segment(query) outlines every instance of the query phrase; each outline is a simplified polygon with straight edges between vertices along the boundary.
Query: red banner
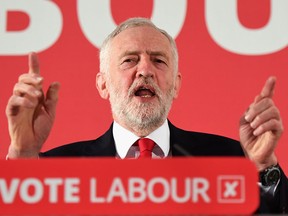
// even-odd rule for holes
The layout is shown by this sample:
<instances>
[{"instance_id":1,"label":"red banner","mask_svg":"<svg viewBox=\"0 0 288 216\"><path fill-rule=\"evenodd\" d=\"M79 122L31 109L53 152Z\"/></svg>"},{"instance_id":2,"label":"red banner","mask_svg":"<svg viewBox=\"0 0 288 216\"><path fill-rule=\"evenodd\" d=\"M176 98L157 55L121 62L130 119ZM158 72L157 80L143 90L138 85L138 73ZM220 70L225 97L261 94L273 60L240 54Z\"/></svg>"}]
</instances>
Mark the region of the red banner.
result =
<instances>
[{"instance_id":1,"label":"red banner","mask_svg":"<svg viewBox=\"0 0 288 216\"><path fill-rule=\"evenodd\" d=\"M116 159L53 159L0 161L0 214L97 214L126 215L193 214L251 214L257 209L259 198L259 192L257 184L258 175L253 164L244 158L183 158L159 160L117 160Z\"/></svg>"}]
</instances>

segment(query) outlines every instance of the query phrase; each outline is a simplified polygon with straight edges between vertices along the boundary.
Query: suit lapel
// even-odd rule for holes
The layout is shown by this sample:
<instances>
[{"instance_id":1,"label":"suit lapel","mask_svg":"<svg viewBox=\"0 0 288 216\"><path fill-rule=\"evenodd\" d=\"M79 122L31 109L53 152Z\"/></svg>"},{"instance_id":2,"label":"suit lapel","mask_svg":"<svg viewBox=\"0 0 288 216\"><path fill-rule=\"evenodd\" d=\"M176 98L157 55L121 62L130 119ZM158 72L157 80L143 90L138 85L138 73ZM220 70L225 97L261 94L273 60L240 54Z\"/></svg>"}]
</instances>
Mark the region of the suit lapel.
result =
<instances>
[{"instance_id":1,"label":"suit lapel","mask_svg":"<svg viewBox=\"0 0 288 216\"><path fill-rule=\"evenodd\" d=\"M96 139L92 145L89 145L89 148L85 148L86 154L93 156L116 157L116 149L113 134L112 130L113 126L113 122L110 127L103 135Z\"/></svg>"},{"instance_id":2,"label":"suit lapel","mask_svg":"<svg viewBox=\"0 0 288 216\"><path fill-rule=\"evenodd\" d=\"M192 156L192 154L191 149L192 145L184 145L191 141L187 140L183 133L181 133L182 131L176 127L169 121L168 122L168 123L170 131L170 149L173 157L174 156ZM189 146L190 148L188 149L187 147Z\"/></svg>"}]
</instances>

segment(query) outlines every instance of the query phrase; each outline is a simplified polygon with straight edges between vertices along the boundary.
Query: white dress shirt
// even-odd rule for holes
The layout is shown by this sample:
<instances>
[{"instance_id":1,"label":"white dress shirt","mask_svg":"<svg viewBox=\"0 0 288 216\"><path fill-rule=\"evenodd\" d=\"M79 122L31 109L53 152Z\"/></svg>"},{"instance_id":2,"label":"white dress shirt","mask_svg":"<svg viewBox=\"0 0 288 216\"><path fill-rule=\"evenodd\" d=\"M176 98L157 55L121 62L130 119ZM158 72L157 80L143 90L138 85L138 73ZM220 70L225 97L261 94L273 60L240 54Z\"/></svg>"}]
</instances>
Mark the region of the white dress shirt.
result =
<instances>
[{"instance_id":1,"label":"white dress shirt","mask_svg":"<svg viewBox=\"0 0 288 216\"><path fill-rule=\"evenodd\" d=\"M132 158L137 158L140 154L139 147L133 144L140 138L131 132L114 121L113 126L113 137L114 137L117 154L117 157L122 159L127 158L134 159ZM157 129L147 136L145 137L154 141L156 144L152 152L152 158L163 158L168 156L170 149L170 132L167 119L165 122Z\"/></svg>"}]
</instances>

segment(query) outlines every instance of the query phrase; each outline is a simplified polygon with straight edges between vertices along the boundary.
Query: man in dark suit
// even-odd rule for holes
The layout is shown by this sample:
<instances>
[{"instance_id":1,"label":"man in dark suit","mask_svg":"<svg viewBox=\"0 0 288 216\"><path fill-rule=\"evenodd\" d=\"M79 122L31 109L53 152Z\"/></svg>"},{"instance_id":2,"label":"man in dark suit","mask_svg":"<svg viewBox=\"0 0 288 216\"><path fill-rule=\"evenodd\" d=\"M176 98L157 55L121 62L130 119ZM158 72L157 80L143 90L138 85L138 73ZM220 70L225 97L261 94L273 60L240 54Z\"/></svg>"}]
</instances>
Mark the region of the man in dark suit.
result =
<instances>
[{"instance_id":1,"label":"man in dark suit","mask_svg":"<svg viewBox=\"0 0 288 216\"><path fill-rule=\"evenodd\" d=\"M275 83L274 76L268 79L261 92L240 119L240 143L224 137L208 134L184 131L171 124L167 119L173 100L177 98L181 83L181 75L178 70L178 55L175 42L171 36L146 19L136 18L126 21L117 27L107 38L104 42L100 52L100 71L97 75L96 85L101 97L110 100L111 108L114 121L110 129L102 136L95 140L79 142L62 146L44 153L40 153L42 147L50 132L54 119L59 87L59 83L52 83L45 96L42 91L42 77L40 77L38 60L35 53L29 54L29 72L20 76L19 81L14 88L13 94L8 103L6 111L8 119L11 142L7 157L11 159L16 158L28 158L56 156L110 156L120 158L137 158L142 155L154 158L162 158L174 156L241 156L245 155L253 162L260 173L263 192L260 211L267 212L283 212L287 211L288 180L279 166L274 150L283 131L282 121L279 112L272 99ZM143 138L151 143L151 148L143 150L141 142Z\"/></svg>"}]
</instances>

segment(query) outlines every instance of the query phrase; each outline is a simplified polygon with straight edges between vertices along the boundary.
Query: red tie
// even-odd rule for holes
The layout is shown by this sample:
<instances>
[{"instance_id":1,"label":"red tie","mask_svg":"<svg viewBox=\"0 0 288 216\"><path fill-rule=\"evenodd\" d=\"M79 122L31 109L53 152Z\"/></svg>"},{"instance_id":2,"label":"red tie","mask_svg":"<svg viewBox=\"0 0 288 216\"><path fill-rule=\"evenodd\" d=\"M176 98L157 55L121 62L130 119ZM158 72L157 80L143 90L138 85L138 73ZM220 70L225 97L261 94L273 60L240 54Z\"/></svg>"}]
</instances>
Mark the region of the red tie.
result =
<instances>
[{"instance_id":1,"label":"red tie","mask_svg":"<svg viewBox=\"0 0 288 216\"><path fill-rule=\"evenodd\" d=\"M140 151L140 155L139 158L150 158L151 160L152 156L152 151L154 147L155 144L154 141L148 138L142 138L137 141L139 146Z\"/></svg>"}]
</instances>

